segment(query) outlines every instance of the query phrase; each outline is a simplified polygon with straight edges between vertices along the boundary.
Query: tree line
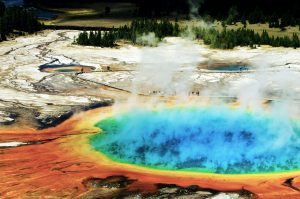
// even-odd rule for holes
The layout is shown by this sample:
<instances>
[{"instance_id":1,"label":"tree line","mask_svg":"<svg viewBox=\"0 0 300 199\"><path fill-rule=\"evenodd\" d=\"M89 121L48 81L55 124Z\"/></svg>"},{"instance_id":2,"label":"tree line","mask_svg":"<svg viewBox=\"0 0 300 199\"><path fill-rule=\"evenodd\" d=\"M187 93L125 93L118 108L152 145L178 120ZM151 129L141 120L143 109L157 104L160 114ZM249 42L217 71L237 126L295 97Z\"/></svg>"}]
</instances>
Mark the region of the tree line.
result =
<instances>
[{"instance_id":1,"label":"tree line","mask_svg":"<svg viewBox=\"0 0 300 199\"><path fill-rule=\"evenodd\" d=\"M265 15L261 9L257 7L256 7L254 11L249 13L248 15L244 13L242 14L241 14L236 6L232 6L228 11L228 16L221 19L222 20L228 24L237 24L235 23L239 22L243 23L245 27L246 25L246 21L248 21L250 25L251 24L262 23L268 23L270 28L279 28L284 31L287 26L293 26L300 25L300 18L294 16L290 13L286 13L282 14L274 13L269 15Z\"/></svg>"},{"instance_id":2,"label":"tree line","mask_svg":"<svg viewBox=\"0 0 300 199\"><path fill-rule=\"evenodd\" d=\"M132 22L130 26L123 26L117 29L113 29L110 31L82 31L75 40L74 43L81 45L85 45L105 47L114 47L117 40L126 40L131 42L134 44L139 44L137 38L142 35L153 32L160 41L165 37L170 36L179 36L181 32L186 31L186 28L180 28L178 24L165 20L160 21L148 19L139 19ZM237 46L248 46L253 47L263 45L269 45L275 47L283 46L284 47L292 47L296 48L300 47L300 43L298 35L295 32L291 38L287 36L279 37L270 36L265 29L261 34L255 32L255 31L244 28L240 28L236 30L228 30L226 27L219 31L213 28L203 28L195 27L191 30L195 35L197 39L203 39L204 43L211 46L212 48L231 49Z\"/></svg>"},{"instance_id":3,"label":"tree line","mask_svg":"<svg viewBox=\"0 0 300 199\"><path fill-rule=\"evenodd\" d=\"M127 25L122 26L117 29L113 29L110 31L84 31L79 34L77 38L76 37L74 43L81 45L85 45L105 47L111 47L115 46L117 40L126 40L131 42L134 44L138 44L138 37L144 34L151 33L153 32L158 39L160 40L168 36L178 36L180 32L179 24L173 23L167 20L162 20L160 21L152 19L138 19L132 21L131 25L127 26Z\"/></svg>"},{"instance_id":4,"label":"tree line","mask_svg":"<svg viewBox=\"0 0 300 199\"><path fill-rule=\"evenodd\" d=\"M22 34L25 32L29 33L33 33L42 29L42 25L36 18L33 13L30 12L23 8L19 7L12 7L6 8L3 2L1 0L0 2L0 42L6 40L9 35L16 34Z\"/></svg>"},{"instance_id":5,"label":"tree line","mask_svg":"<svg viewBox=\"0 0 300 199\"><path fill-rule=\"evenodd\" d=\"M100 31L88 31L90 32L85 31L81 32L75 40L74 43L80 45L90 46L107 47L114 47L116 42L116 38L114 32L115 31L104 31L98 30Z\"/></svg>"},{"instance_id":6,"label":"tree line","mask_svg":"<svg viewBox=\"0 0 300 199\"><path fill-rule=\"evenodd\" d=\"M198 28L194 28L194 32L197 39L203 39L204 43L211 46L213 48L227 49L231 49L237 46L249 46L253 48L257 46L264 45L269 45L274 47L278 47L280 46L285 47L289 47L300 48L300 41L298 36L295 32L291 38L287 36L282 37L278 37L270 36L266 30L263 31L262 34L256 33L252 30L244 28L240 28L236 30L228 30L225 28L221 31L211 28L212 29Z\"/></svg>"}]
</instances>

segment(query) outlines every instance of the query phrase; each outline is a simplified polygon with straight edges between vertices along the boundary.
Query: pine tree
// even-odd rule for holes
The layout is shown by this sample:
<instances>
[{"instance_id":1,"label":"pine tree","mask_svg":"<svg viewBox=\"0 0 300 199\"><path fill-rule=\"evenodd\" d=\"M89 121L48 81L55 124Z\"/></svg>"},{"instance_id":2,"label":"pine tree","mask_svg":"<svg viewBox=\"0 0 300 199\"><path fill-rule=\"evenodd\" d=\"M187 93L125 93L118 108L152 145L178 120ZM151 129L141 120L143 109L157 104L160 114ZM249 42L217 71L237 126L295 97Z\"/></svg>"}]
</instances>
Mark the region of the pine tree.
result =
<instances>
[{"instance_id":1,"label":"pine tree","mask_svg":"<svg viewBox=\"0 0 300 199\"><path fill-rule=\"evenodd\" d=\"M292 40L292 44L295 49L299 47L300 47L300 43L298 35L295 33L293 33Z\"/></svg>"},{"instance_id":2,"label":"pine tree","mask_svg":"<svg viewBox=\"0 0 300 199\"><path fill-rule=\"evenodd\" d=\"M226 23L231 25L232 24L237 24L235 23L239 20L238 19L239 14L236 6L232 6L229 10L228 12L228 16L226 20Z\"/></svg>"},{"instance_id":3,"label":"pine tree","mask_svg":"<svg viewBox=\"0 0 300 199\"><path fill-rule=\"evenodd\" d=\"M266 45L270 44L270 38L268 32L265 30L263 30L260 41L261 41L262 44L266 44Z\"/></svg>"},{"instance_id":4,"label":"pine tree","mask_svg":"<svg viewBox=\"0 0 300 199\"><path fill-rule=\"evenodd\" d=\"M25 9L20 7L13 7L5 8L5 6L3 10L2 4L0 1L0 41L6 40L7 35L14 32L14 30L19 30L17 31L24 32L33 33L42 29L42 24L40 24L33 14Z\"/></svg>"},{"instance_id":5,"label":"pine tree","mask_svg":"<svg viewBox=\"0 0 300 199\"><path fill-rule=\"evenodd\" d=\"M180 32L180 28L177 22L176 22L174 27L173 36L178 36Z\"/></svg>"},{"instance_id":6,"label":"pine tree","mask_svg":"<svg viewBox=\"0 0 300 199\"><path fill-rule=\"evenodd\" d=\"M226 29L227 26L226 25L225 21L222 21L221 24L224 30L225 29Z\"/></svg>"},{"instance_id":7,"label":"pine tree","mask_svg":"<svg viewBox=\"0 0 300 199\"><path fill-rule=\"evenodd\" d=\"M4 14L6 8L4 2L0 0L0 16L1 18Z\"/></svg>"},{"instance_id":8,"label":"pine tree","mask_svg":"<svg viewBox=\"0 0 300 199\"><path fill-rule=\"evenodd\" d=\"M96 46L96 36L94 32L95 31L90 31L88 39L89 40L88 44L89 42L89 45Z\"/></svg>"},{"instance_id":9,"label":"pine tree","mask_svg":"<svg viewBox=\"0 0 300 199\"><path fill-rule=\"evenodd\" d=\"M101 46L102 42L102 35L101 30L100 30L96 32L95 37L95 46Z\"/></svg>"},{"instance_id":10,"label":"pine tree","mask_svg":"<svg viewBox=\"0 0 300 199\"><path fill-rule=\"evenodd\" d=\"M264 16L260 8L258 7L256 7L254 11L251 14L250 12L249 19L249 23L251 24L260 23L264 23L265 21Z\"/></svg>"},{"instance_id":11,"label":"pine tree","mask_svg":"<svg viewBox=\"0 0 300 199\"><path fill-rule=\"evenodd\" d=\"M247 23L245 15L243 15L241 19L241 23L243 24L243 28L246 28L247 27Z\"/></svg>"},{"instance_id":12,"label":"pine tree","mask_svg":"<svg viewBox=\"0 0 300 199\"><path fill-rule=\"evenodd\" d=\"M274 13L273 15L269 16L268 23L269 23L269 27L272 28L276 28L280 27L279 19L277 15Z\"/></svg>"},{"instance_id":13,"label":"pine tree","mask_svg":"<svg viewBox=\"0 0 300 199\"><path fill-rule=\"evenodd\" d=\"M286 13L286 14L282 16L281 20L280 27L293 26L297 25L296 24L296 20L288 13Z\"/></svg>"}]
</instances>

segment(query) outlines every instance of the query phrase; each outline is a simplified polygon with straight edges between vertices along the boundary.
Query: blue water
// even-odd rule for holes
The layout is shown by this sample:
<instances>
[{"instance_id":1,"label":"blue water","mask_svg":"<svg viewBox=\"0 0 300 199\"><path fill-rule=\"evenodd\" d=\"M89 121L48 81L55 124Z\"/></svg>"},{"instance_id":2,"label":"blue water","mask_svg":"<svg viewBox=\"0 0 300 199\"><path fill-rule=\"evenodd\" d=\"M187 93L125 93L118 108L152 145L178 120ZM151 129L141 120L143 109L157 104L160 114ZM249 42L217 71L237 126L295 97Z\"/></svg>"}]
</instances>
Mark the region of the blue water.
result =
<instances>
[{"instance_id":1,"label":"blue water","mask_svg":"<svg viewBox=\"0 0 300 199\"><path fill-rule=\"evenodd\" d=\"M4 4L8 7L13 6L22 6L23 4L23 0L3 0Z\"/></svg>"},{"instance_id":2,"label":"blue water","mask_svg":"<svg viewBox=\"0 0 300 199\"><path fill-rule=\"evenodd\" d=\"M97 150L105 154L114 160L134 164L161 169L203 171L215 173L228 173L232 174L275 172L300 169L300 127L299 123L285 119L267 116L263 113L249 113L242 110L235 110L224 107L211 107L209 108L186 108L164 109L159 111L139 110L135 110L126 114L116 116L99 122L97 126L103 130L103 132L92 137L90 141L92 146Z\"/></svg>"},{"instance_id":3,"label":"blue water","mask_svg":"<svg viewBox=\"0 0 300 199\"><path fill-rule=\"evenodd\" d=\"M27 9L31 11L32 11L38 19L44 19L49 20L57 18L58 14L58 13L55 12L42 9L40 9L31 7Z\"/></svg>"},{"instance_id":4,"label":"blue water","mask_svg":"<svg viewBox=\"0 0 300 199\"><path fill-rule=\"evenodd\" d=\"M68 64L70 65L66 64L60 64L62 65L56 64L58 65L54 64L46 64L39 66L39 69L42 70L49 68L54 68L69 67L73 67L76 65L72 64Z\"/></svg>"},{"instance_id":5,"label":"blue water","mask_svg":"<svg viewBox=\"0 0 300 199\"><path fill-rule=\"evenodd\" d=\"M246 71L250 69L250 67L245 65L226 65L224 66L209 66L208 69L209 70L227 71Z\"/></svg>"},{"instance_id":6,"label":"blue water","mask_svg":"<svg viewBox=\"0 0 300 199\"><path fill-rule=\"evenodd\" d=\"M36 17L40 19L45 19L49 20L57 18L58 14L58 13L55 12L42 9L40 9L33 7L27 7L27 5L24 5L24 4L23 0L5 0L3 1L6 6L6 7L19 6L23 6L25 7L32 12L33 12Z\"/></svg>"}]
</instances>

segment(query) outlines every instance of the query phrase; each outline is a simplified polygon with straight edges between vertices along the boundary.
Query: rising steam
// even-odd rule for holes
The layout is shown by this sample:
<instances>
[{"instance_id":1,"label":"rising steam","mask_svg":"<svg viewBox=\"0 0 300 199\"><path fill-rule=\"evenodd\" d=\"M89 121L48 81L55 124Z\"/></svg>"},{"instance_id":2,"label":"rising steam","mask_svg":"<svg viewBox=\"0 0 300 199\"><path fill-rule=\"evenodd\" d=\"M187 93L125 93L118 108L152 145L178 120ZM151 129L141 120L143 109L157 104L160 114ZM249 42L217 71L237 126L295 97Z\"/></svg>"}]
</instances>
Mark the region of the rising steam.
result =
<instances>
[{"instance_id":1,"label":"rising steam","mask_svg":"<svg viewBox=\"0 0 300 199\"><path fill-rule=\"evenodd\" d=\"M199 70L201 64L214 62L208 55L208 49L186 38L168 38L153 47L143 47L139 48L140 58L137 70L132 80L132 94L129 98L130 109L127 114L125 113L98 124L104 131L103 135L96 136L92 142L95 148L117 159L131 163L157 167L165 169L207 169L212 172L221 173L240 173L269 172L300 169L300 164L298 155L298 146L300 142L300 126L296 119L300 116L299 103L300 96L299 92L300 78L299 72L286 68L274 66L272 53L266 53L248 60L249 71L230 73ZM169 100L168 96L177 99L178 104L184 103L186 107L182 109L166 109L165 102ZM209 108L202 108L195 110L188 107L199 106L204 99L209 99ZM235 99L240 105L234 109L228 108L228 99ZM148 34L141 37L144 42L151 42L155 39L155 35ZM151 111L160 103L159 111ZM139 95L148 95L145 99ZM139 109L142 106L151 108ZM231 61L240 57L232 57ZM221 51L225 54L230 51Z\"/></svg>"},{"instance_id":2,"label":"rising steam","mask_svg":"<svg viewBox=\"0 0 300 199\"><path fill-rule=\"evenodd\" d=\"M204 1L205 0L188 0L189 5L190 9L190 14L191 18L197 18L199 15L199 10Z\"/></svg>"}]
</instances>

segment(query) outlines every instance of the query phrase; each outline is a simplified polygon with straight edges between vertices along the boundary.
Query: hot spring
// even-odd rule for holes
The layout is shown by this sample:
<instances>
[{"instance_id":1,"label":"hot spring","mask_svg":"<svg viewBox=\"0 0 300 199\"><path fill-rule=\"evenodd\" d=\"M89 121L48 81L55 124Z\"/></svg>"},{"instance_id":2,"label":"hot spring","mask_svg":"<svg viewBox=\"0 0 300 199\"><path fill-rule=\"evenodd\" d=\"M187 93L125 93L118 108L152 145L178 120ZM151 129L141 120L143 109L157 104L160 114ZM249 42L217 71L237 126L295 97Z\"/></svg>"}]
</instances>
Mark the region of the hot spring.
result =
<instances>
[{"instance_id":1,"label":"hot spring","mask_svg":"<svg viewBox=\"0 0 300 199\"><path fill-rule=\"evenodd\" d=\"M252 69L253 69L253 67L247 64L243 63L217 63L213 64L206 64L200 65L200 68L203 69L210 71L219 72L243 72L248 71Z\"/></svg>"},{"instance_id":2,"label":"hot spring","mask_svg":"<svg viewBox=\"0 0 300 199\"><path fill-rule=\"evenodd\" d=\"M83 73L91 72L96 69L94 68L96 67L73 64L65 65L67 64L57 65L51 65L45 64L47 65L42 65L39 67L40 71L44 72L53 73L72 73L85 72Z\"/></svg>"},{"instance_id":3,"label":"hot spring","mask_svg":"<svg viewBox=\"0 0 300 199\"><path fill-rule=\"evenodd\" d=\"M101 133L94 135L90 138L90 143L94 149L115 161L128 164L132 164L145 167L163 170L168 170L230 174L270 173L291 171L300 169L300 123L292 119L283 119L279 117L271 115L263 111L259 112L253 112L238 108L232 108L225 106L216 106L212 107L182 107L164 108L152 110L146 109L139 109L116 115L97 122L96 126L101 129Z\"/></svg>"},{"instance_id":4,"label":"hot spring","mask_svg":"<svg viewBox=\"0 0 300 199\"><path fill-rule=\"evenodd\" d=\"M216 66L212 65L214 66L208 66L207 68L208 70L219 71L227 71L231 72L242 71L248 71L250 68L250 66L244 65L214 65Z\"/></svg>"}]
</instances>

